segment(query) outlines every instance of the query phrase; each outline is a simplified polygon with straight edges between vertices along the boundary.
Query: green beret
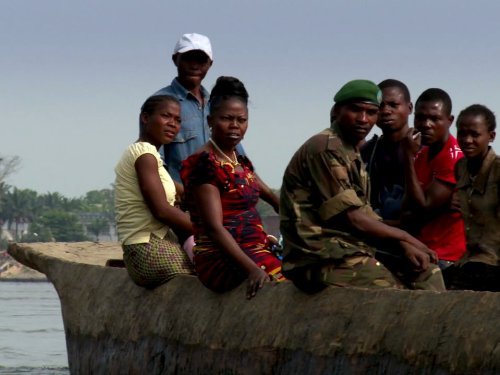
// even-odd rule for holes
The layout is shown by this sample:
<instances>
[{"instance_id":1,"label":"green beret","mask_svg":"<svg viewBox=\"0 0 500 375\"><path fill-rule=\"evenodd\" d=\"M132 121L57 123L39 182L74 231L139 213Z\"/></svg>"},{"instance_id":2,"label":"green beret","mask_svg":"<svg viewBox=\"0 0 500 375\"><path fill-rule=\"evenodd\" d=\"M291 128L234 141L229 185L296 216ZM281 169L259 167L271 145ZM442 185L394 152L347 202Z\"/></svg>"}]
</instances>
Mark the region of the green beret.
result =
<instances>
[{"instance_id":1,"label":"green beret","mask_svg":"<svg viewBox=\"0 0 500 375\"><path fill-rule=\"evenodd\" d=\"M340 103L352 101L357 101L369 103L379 106L383 97L379 88L374 82L367 80L352 80L345 84L336 94L334 98L335 103Z\"/></svg>"}]
</instances>

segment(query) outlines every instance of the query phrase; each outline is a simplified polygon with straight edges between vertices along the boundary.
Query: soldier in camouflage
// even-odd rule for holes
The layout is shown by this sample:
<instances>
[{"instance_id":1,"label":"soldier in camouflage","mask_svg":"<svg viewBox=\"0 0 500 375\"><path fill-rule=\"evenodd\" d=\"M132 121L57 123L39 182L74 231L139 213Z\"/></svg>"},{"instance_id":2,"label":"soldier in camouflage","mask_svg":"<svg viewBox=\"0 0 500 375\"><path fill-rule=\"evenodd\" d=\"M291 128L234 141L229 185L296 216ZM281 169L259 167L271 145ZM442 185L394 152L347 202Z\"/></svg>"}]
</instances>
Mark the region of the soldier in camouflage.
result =
<instances>
[{"instance_id":1,"label":"soldier in camouflage","mask_svg":"<svg viewBox=\"0 0 500 375\"><path fill-rule=\"evenodd\" d=\"M369 179L359 152L359 146L376 122L381 98L380 90L372 81L356 80L345 84L335 96L331 116L333 120L330 127L306 141L293 156L285 172L281 192L280 212L281 220L280 228L284 241L283 272L301 290L313 293L329 285L377 288L400 288L427 289L440 291L445 290L441 272L436 265L437 259L436 254L407 232L384 224L369 204ZM397 249L390 263L384 265L375 258L375 246L380 247L385 245L390 249Z\"/></svg>"}]
</instances>

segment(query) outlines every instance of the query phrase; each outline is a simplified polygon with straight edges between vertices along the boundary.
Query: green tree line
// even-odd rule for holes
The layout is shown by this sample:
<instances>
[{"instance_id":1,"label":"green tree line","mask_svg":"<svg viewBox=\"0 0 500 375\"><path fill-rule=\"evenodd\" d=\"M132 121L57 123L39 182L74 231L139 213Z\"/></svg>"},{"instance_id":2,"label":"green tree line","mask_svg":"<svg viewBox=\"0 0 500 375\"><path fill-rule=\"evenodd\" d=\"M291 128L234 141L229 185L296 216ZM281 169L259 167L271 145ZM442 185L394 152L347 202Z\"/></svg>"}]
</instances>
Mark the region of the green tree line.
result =
<instances>
[{"instance_id":1,"label":"green tree line","mask_svg":"<svg viewBox=\"0 0 500 375\"><path fill-rule=\"evenodd\" d=\"M98 240L100 235L109 234L111 228L114 224L114 188L90 191L80 198L68 198L56 192L52 193L40 194L30 189L24 189L3 185L0 195L0 219L12 235L15 241L30 242L45 242L54 241L69 242L89 240Z\"/></svg>"}]
</instances>

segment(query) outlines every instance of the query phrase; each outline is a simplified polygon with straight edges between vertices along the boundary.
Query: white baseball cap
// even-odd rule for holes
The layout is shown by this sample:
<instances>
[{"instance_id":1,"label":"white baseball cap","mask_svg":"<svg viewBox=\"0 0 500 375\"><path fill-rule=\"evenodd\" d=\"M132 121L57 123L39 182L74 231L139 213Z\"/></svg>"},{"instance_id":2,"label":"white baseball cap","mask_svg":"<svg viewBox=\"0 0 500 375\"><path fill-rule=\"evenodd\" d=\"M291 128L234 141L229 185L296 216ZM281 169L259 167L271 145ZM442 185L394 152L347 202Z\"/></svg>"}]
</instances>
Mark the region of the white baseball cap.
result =
<instances>
[{"instance_id":1,"label":"white baseball cap","mask_svg":"<svg viewBox=\"0 0 500 375\"><path fill-rule=\"evenodd\" d=\"M195 33L191 33L189 34L184 34L178 41L175 46L173 54L180 53L184 53L193 50L200 50L204 52L211 60L213 60L212 49L211 44L209 38L203 35Z\"/></svg>"}]
</instances>

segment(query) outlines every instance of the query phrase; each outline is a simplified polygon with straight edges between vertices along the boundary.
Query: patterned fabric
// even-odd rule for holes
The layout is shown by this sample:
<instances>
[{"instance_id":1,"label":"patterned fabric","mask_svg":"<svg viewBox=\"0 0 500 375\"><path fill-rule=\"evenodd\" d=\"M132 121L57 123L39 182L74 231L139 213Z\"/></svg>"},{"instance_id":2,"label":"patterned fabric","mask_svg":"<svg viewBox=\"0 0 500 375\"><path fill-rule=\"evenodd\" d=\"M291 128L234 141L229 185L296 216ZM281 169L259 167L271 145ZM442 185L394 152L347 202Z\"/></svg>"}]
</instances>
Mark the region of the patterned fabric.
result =
<instances>
[{"instance_id":1,"label":"patterned fabric","mask_svg":"<svg viewBox=\"0 0 500 375\"><path fill-rule=\"evenodd\" d=\"M411 262L405 257L398 254L394 254L389 252L377 251L375 257L379 261L407 288L409 289L418 290L446 291L446 289L443 278L443 274L441 268L436 264L429 264L429 266L424 272L416 272Z\"/></svg>"},{"instance_id":2,"label":"patterned fabric","mask_svg":"<svg viewBox=\"0 0 500 375\"><path fill-rule=\"evenodd\" d=\"M294 284L300 289L308 293L314 293L323 289L328 286L347 287L368 287L377 289L382 288L390 288L399 289L403 288L401 283L394 277L390 271L374 258L370 256L358 255L347 256L340 260L328 262L324 264L311 267L304 268L296 272L293 279Z\"/></svg>"},{"instance_id":3,"label":"patterned fabric","mask_svg":"<svg viewBox=\"0 0 500 375\"><path fill-rule=\"evenodd\" d=\"M446 208L441 208L442 213L435 215L429 220L429 214L422 218L424 223L416 237L430 248L435 251L440 259L451 261L456 261L462 256L466 249L465 240L464 224L460 213ZM418 179L424 191L435 179L453 186L457 185L454 173L455 165L464 156L455 138L450 134L447 142L440 152L430 160L429 155L429 147L424 145L415 158L415 171Z\"/></svg>"},{"instance_id":4,"label":"patterned fabric","mask_svg":"<svg viewBox=\"0 0 500 375\"><path fill-rule=\"evenodd\" d=\"M266 272L277 274L281 272L279 260L268 250L270 246L259 215L256 209L260 191L258 181L256 180L253 167L249 159L241 155L237 156L241 168L234 168L231 164L218 161L213 152L201 152L190 157L184 161L181 176L185 189L186 200L192 221L196 245L193 249L195 256L195 267L200 279L208 287L217 291L229 290L242 282L248 276L228 256L217 249L210 237L205 232L204 225L192 194L193 187L205 184L210 184L218 188L220 193L223 216L223 225L245 253L258 264L266 265ZM282 275L278 279L283 280Z\"/></svg>"},{"instance_id":5,"label":"patterned fabric","mask_svg":"<svg viewBox=\"0 0 500 375\"><path fill-rule=\"evenodd\" d=\"M176 235L170 230L163 239L152 234L149 243L134 244L122 246L124 254L124 261L128 272L133 281L140 286L151 288L156 287L168 281L178 274L193 274L192 266L186 254L181 248L178 242Z\"/></svg>"},{"instance_id":6,"label":"patterned fabric","mask_svg":"<svg viewBox=\"0 0 500 375\"><path fill-rule=\"evenodd\" d=\"M294 275L293 282L300 289L308 293L315 293L328 286L347 287L357 287L378 289L383 288L425 290L444 291L445 287L441 271L437 265L431 264L425 272L419 273L414 272L411 265L407 259L390 254L377 252L376 258L369 256L359 255L347 256L340 260L332 260L324 264L311 267L303 268Z\"/></svg>"},{"instance_id":7,"label":"patterned fabric","mask_svg":"<svg viewBox=\"0 0 500 375\"><path fill-rule=\"evenodd\" d=\"M462 213L465 222L467 243L467 251L458 263L462 264L469 261L482 262L494 266L500 266L500 157L490 148L477 175L473 178L467 170L467 162L465 158L459 161L456 168L458 193L460 198Z\"/></svg>"},{"instance_id":8,"label":"patterned fabric","mask_svg":"<svg viewBox=\"0 0 500 375\"><path fill-rule=\"evenodd\" d=\"M212 250L198 252L195 254L194 259L197 275L201 282L208 288L216 292L223 292L231 290L241 284L247 277L245 271L238 266L231 258L222 251ZM285 280L281 272L281 263L268 249L262 249L253 251L245 252L255 263L269 274L272 280L280 282Z\"/></svg>"}]
</instances>

